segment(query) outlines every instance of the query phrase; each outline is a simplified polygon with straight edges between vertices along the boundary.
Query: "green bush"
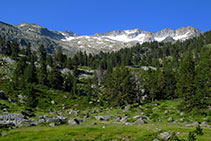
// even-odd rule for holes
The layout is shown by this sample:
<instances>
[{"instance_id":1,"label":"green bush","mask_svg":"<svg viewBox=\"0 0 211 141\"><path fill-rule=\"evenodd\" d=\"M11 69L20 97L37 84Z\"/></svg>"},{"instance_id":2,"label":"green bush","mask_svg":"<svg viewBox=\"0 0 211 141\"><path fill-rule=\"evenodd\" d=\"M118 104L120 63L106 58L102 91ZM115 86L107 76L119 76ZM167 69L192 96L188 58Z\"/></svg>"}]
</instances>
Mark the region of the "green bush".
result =
<instances>
[{"instance_id":1,"label":"green bush","mask_svg":"<svg viewBox=\"0 0 211 141\"><path fill-rule=\"evenodd\" d=\"M188 141L195 141L196 140L196 136L194 132L189 132L188 137Z\"/></svg>"},{"instance_id":2,"label":"green bush","mask_svg":"<svg viewBox=\"0 0 211 141\"><path fill-rule=\"evenodd\" d=\"M201 130L203 130L199 124L194 131L194 133L196 133L198 135L203 135L203 131Z\"/></svg>"}]
</instances>

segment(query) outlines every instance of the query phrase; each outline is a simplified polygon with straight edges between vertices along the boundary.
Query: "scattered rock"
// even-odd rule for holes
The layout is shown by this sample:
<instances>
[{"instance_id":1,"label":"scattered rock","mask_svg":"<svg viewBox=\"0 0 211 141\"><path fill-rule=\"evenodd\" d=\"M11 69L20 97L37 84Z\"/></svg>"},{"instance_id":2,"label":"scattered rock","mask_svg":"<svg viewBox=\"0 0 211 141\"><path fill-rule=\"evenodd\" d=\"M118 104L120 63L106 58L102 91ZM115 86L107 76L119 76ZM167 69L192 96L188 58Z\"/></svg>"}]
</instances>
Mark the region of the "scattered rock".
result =
<instances>
[{"instance_id":1,"label":"scattered rock","mask_svg":"<svg viewBox=\"0 0 211 141\"><path fill-rule=\"evenodd\" d=\"M166 141L169 140L172 135L172 132L168 131L167 132L163 132L157 135L158 138Z\"/></svg>"}]
</instances>

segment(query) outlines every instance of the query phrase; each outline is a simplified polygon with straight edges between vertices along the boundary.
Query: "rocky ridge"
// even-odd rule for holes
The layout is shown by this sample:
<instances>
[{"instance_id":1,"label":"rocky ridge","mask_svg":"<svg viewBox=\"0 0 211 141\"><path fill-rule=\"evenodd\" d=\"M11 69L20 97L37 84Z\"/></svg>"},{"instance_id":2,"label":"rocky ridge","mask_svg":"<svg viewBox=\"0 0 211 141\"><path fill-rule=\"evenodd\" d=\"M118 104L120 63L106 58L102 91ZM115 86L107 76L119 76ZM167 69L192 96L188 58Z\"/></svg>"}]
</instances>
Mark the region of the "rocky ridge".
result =
<instances>
[{"instance_id":1,"label":"rocky ridge","mask_svg":"<svg viewBox=\"0 0 211 141\"><path fill-rule=\"evenodd\" d=\"M67 55L72 55L79 51L85 51L88 53L98 53L101 51L106 52L117 51L123 48L128 48L133 46L138 43L150 42L155 41L162 42L160 41L167 42L171 42L173 43L177 41L183 41L187 39L199 36L202 32L200 30L190 26L185 27L181 27L176 30L172 30L168 28L158 31L157 33L145 31L141 29L123 30L117 30L109 32L103 33L97 33L93 35L79 35L69 30L64 32L50 30L42 26L35 24L28 23L24 22L18 25L11 25L6 23L0 22L0 36L6 36L10 40L20 42L21 46L25 46L30 41L33 50L37 50L42 43L46 48L49 53L54 52L57 48L61 47Z\"/></svg>"}]
</instances>

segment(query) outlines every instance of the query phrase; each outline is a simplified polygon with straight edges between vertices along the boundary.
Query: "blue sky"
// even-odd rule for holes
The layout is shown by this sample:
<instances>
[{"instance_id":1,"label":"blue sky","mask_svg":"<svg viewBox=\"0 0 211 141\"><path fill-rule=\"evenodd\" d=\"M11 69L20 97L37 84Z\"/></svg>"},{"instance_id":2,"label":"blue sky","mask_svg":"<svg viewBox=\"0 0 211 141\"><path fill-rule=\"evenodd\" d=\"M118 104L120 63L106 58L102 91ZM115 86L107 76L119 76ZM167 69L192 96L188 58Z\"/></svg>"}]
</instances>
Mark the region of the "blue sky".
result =
<instances>
[{"instance_id":1,"label":"blue sky","mask_svg":"<svg viewBox=\"0 0 211 141\"><path fill-rule=\"evenodd\" d=\"M57 30L61 31L70 30L78 34L85 35L89 35L98 32L106 32L116 30L139 28L145 30L155 32L164 28L176 29L182 26L186 26L190 25L200 29L200 30L205 31L211 30L211 0L2 0L0 6L0 21L1 21L16 25L22 22L26 22L39 24L53 30Z\"/></svg>"}]
</instances>

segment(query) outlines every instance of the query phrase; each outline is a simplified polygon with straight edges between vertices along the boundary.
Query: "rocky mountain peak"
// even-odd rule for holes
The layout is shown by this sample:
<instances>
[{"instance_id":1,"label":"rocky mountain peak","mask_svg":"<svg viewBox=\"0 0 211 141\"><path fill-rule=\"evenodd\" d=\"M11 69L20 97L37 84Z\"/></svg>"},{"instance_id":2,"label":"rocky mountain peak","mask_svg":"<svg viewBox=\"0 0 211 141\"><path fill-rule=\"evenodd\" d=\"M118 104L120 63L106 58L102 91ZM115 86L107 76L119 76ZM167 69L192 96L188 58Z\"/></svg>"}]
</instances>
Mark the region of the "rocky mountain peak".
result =
<instances>
[{"instance_id":1,"label":"rocky mountain peak","mask_svg":"<svg viewBox=\"0 0 211 141\"><path fill-rule=\"evenodd\" d=\"M46 28L40 25L36 24L35 24L24 22L23 22L16 27L21 28Z\"/></svg>"},{"instance_id":2,"label":"rocky mountain peak","mask_svg":"<svg viewBox=\"0 0 211 141\"><path fill-rule=\"evenodd\" d=\"M71 36L74 37L81 36L69 30L67 30L63 33L67 36Z\"/></svg>"},{"instance_id":3,"label":"rocky mountain peak","mask_svg":"<svg viewBox=\"0 0 211 141\"><path fill-rule=\"evenodd\" d=\"M191 26L186 26L188 27L181 27L176 30L176 34L179 35L187 34L190 35L194 35L192 34L196 35L200 35L202 32L198 29Z\"/></svg>"},{"instance_id":4,"label":"rocky mountain peak","mask_svg":"<svg viewBox=\"0 0 211 141\"><path fill-rule=\"evenodd\" d=\"M156 33L155 34L156 37L164 37L171 36L175 34L175 31L169 28L164 28L166 29L161 30Z\"/></svg>"}]
</instances>

